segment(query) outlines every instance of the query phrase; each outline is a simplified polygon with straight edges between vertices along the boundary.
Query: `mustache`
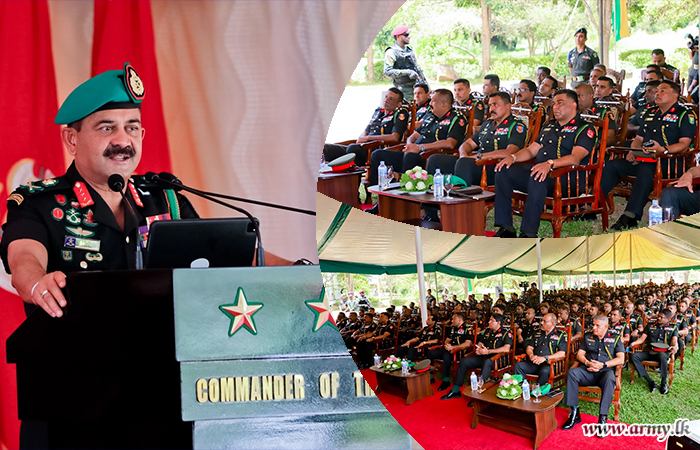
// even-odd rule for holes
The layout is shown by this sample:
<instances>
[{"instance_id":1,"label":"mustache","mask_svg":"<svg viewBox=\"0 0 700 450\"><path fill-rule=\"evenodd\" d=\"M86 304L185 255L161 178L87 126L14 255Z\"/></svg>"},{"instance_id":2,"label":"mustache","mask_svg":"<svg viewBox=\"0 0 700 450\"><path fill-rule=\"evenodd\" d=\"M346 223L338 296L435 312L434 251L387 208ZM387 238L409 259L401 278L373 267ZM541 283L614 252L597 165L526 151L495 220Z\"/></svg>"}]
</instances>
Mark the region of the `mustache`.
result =
<instances>
[{"instance_id":1,"label":"mustache","mask_svg":"<svg viewBox=\"0 0 700 450\"><path fill-rule=\"evenodd\" d=\"M134 157L136 153L135 149L130 145L123 147L119 145L110 145L103 151L103 156L108 158L113 156L120 155L124 155L130 157Z\"/></svg>"}]
</instances>

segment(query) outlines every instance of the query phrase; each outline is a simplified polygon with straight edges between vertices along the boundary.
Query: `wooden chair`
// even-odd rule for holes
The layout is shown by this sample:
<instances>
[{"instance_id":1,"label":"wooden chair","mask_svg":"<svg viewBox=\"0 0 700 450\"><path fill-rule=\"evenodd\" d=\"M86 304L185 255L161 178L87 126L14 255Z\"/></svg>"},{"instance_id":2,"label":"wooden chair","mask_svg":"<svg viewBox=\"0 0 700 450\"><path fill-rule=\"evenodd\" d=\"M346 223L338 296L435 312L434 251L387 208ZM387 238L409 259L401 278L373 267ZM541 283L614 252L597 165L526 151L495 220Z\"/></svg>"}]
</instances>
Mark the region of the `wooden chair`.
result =
<instances>
[{"instance_id":1,"label":"wooden chair","mask_svg":"<svg viewBox=\"0 0 700 450\"><path fill-rule=\"evenodd\" d=\"M555 178L555 187L553 196L546 198L544 211L541 218L552 223L555 238L561 237L561 229L564 221L572 217L592 213L602 213L603 232L608 228L608 210L600 189L600 183L606 149L606 142L608 131L608 119L600 119L596 116L590 116L585 118L599 129L599 142L590 154L588 165L569 166L556 169L549 173L549 177ZM573 197L569 192L568 185L565 194L562 185L562 177L567 174L571 176L582 177L585 190L581 189L581 183L576 183L576 187ZM513 195L513 213L522 214L527 197L526 193L515 191ZM515 163L518 164L533 164L534 160Z\"/></svg>"},{"instance_id":2,"label":"wooden chair","mask_svg":"<svg viewBox=\"0 0 700 450\"><path fill-rule=\"evenodd\" d=\"M614 410L614 420L620 422L619 413L621 406L620 394L621 390L621 380L622 366L615 366L615 376L616 380L612 403ZM600 404L601 401L602 391L598 386L579 386L578 395L579 400L582 400ZM571 368L579 367L579 361L575 361Z\"/></svg>"},{"instance_id":3,"label":"wooden chair","mask_svg":"<svg viewBox=\"0 0 700 450\"><path fill-rule=\"evenodd\" d=\"M479 329L478 322L468 325L468 329L474 337L472 341L472 346L465 349L464 350L452 351L452 362L450 372L451 377L454 381L460 360L466 353L469 353L474 346ZM441 372L443 363L442 360L434 360L433 366L435 371ZM442 347L446 338L445 334L446 328L443 324L443 343L432 347L429 349L436 349Z\"/></svg>"},{"instance_id":4,"label":"wooden chair","mask_svg":"<svg viewBox=\"0 0 700 450\"><path fill-rule=\"evenodd\" d=\"M566 375L569 365L569 358L571 346L570 340L571 336L571 327L557 326L557 329L567 332L568 339L567 342L567 349L564 357L554 358L550 357L547 361L550 367L550 374L548 382L552 388L561 386L566 383ZM528 359L526 354L515 355L515 363ZM529 374L525 376L529 380L537 381L537 376Z\"/></svg>"},{"instance_id":5,"label":"wooden chair","mask_svg":"<svg viewBox=\"0 0 700 450\"><path fill-rule=\"evenodd\" d=\"M626 73L625 69L624 69L620 71L619 72L612 69L607 69L606 75L614 79L616 84L617 89L621 92L622 92L622 87L625 77Z\"/></svg>"},{"instance_id":6,"label":"wooden chair","mask_svg":"<svg viewBox=\"0 0 700 450\"><path fill-rule=\"evenodd\" d=\"M511 111L514 116L526 122L528 126L526 142L525 146L530 145L538 136L541 128L544 109L539 107L537 111L533 111L529 104L521 102L515 104L511 107Z\"/></svg>"},{"instance_id":7,"label":"wooden chair","mask_svg":"<svg viewBox=\"0 0 700 450\"><path fill-rule=\"evenodd\" d=\"M680 73L681 72L677 69L673 71L663 68L661 68L661 72L665 79L670 80L671 80L676 83L679 83Z\"/></svg>"},{"instance_id":8,"label":"wooden chair","mask_svg":"<svg viewBox=\"0 0 700 450\"><path fill-rule=\"evenodd\" d=\"M399 333L400 328L397 325L395 334L386 338L376 341L375 353L381 356L395 354L398 349L398 345Z\"/></svg>"},{"instance_id":9,"label":"wooden chair","mask_svg":"<svg viewBox=\"0 0 700 450\"><path fill-rule=\"evenodd\" d=\"M668 363L668 372L667 376L669 389L671 388L672 382L674 378L675 366L675 355L670 355ZM641 361L642 364L647 372L659 373L659 363L655 361ZM634 384L636 370L632 364L629 365L630 375L630 384ZM642 352L644 343L630 348L630 355L636 353ZM631 362L631 355L630 360Z\"/></svg>"}]
</instances>

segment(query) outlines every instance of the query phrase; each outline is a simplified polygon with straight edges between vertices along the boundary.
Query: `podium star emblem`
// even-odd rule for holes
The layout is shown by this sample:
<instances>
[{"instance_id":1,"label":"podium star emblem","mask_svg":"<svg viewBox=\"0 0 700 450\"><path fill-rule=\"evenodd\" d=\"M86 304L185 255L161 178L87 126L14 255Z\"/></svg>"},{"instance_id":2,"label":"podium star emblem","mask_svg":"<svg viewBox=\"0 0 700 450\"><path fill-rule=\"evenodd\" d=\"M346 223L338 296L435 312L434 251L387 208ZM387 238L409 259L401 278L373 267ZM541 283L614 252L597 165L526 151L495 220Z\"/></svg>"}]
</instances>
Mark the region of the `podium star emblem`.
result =
<instances>
[{"instance_id":1,"label":"podium star emblem","mask_svg":"<svg viewBox=\"0 0 700 450\"><path fill-rule=\"evenodd\" d=\"M313 330L315 333L322 327L327 324L333 327L337 330L337 326L331 313L327 297L325 295L325 287L323 287L321 293L320 298L306 301L305 304L315 313L315 324Z\"/></svg>"},{"instance_id":2,"label":"podium star emblem","mask_svg":"<svg viewBox=\"0 0 700 450\"><path fill-rule=\"evenodd\" d=\"M220 310L231 319L231 326L229 330L229 336L232 336L243 327L247 328L251 333L255 335L258 333L252 316L264 306L262 303L252 303L248 302L243 289L239 286L236 296L235 303L223 305L218 306Z\"/></svg>"}]
</instances>

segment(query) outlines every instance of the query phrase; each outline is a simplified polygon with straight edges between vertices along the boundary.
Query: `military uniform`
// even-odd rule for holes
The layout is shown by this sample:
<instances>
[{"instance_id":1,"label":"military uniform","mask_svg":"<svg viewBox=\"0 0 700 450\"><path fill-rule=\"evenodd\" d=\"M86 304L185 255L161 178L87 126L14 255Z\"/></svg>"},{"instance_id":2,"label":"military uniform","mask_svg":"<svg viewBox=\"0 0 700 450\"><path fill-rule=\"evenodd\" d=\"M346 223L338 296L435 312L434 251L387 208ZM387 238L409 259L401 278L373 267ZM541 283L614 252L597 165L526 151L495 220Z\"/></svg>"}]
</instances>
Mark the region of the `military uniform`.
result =
<instances>
[{"instance_id":1,"label":"military uniform","mask_svg":"<svg viewBox=\"0 0 700 450\"><path fill-rule=\"evenodd\" d=\"M654 175L656 170L656 162L639 162L635 164L623 159L616 159L605 163L601 179L601 189L604 196L608 195L623 176L636 176L626 210L632 212L637 220L641 219L644 207L648 200L653 188ZM643 137L643 142L656 141L662 146L666 146L678 143L681 138L694 138L696 131L696 118L691 110L676 103L663 113L658 106L648 113L638 131L638 136ZM669 170L668 161L662 161L662 173L664 177L668 176ZM672 174L677 170L673 167ZM674 165L676 160L671 160Z\"/></svg>"},{"instance_id":2,"label":"military uniform","mask_svg":"<svg viewBox=\"0 0 700 450\"><path fill-rule=\"evenodd\" d=\"M643 108L647 106L645 97L644 96L646 89L647 81L641 81L635 88L633 92L630 97L632 101L632 106L637 109Z\"/></svg>"},{"instance_id":3,"label":"military uniform","mask_svg":"<svg viewBox=\"0 0 700 450\"><path fill-rule=\"evenodd\" d=\"M527 127L522 121L511 114L500 123L496 123L494 119L489 119L484 122L478 131L473 134L470 139L477 145L477 159L471 158L459 158L455 156L443 154L432 155L427 161L427 171L433 175L438 167L442 173L452 173L463 179L467 185L478 185L481 179L482 167L475 164L482 154L505 149L510 145L515 145L519 148L524 148L527 132ZM487 172L487 181L489 185L493 185L495 176L494 165L486 166Z\"/></svg>"},{"instance_id":4,"label":"military uniform","mask_svg":"<svg viewBox=\"0 0 700 450\"><path fill-rule=\"evenodd\" d=\"M587 82L589 78L590 73L594 66L600 63L598 53L587 46L584 46L583 52L579 52L575 46L568 54L567 59L567 64L570 69L573 80L571 84L571 88L574 89L580 84Z\"/></svg>"},{"instance_id":5,"label":"military uniform","mask_svg":"<svg viewBox=\"0 0 700 450\"><path fill-rule=\"evenodd\" d=\"M572 338L583 331L582 330L581 324L579 320L571 317L569 317L566 322L561 324L562 325L566 327L569 326L571 327L571 338Z\"/></svg>"},{"instance_id":6,"label":"military uniform","mask_svg":"<svg viewBox=\"0 0 700 450\"><path fill-rule=\"evenodd\" d=\"M644 104L639 106L634 115L629 118L629 125L641 126L644 122L647 114L655 112L654 107L655 109L656 104Z\"/></svg>"},{"instance_id":7,"label":"military uniform","mask_svg":"<svg viewBox=\"0 0 700 450\"><path fill-rule=\"evenodd\" d=\"M409 114L405 106L401 106L394 111L388 111L380 107L375 110L370 121L364 131L370 136L387 135L389 134L398 133L400 139L402 139L408 127ZM355 153L355 164L359 166L366 166L367 158L367 150L363 148L360 144L355 143L348 145L343 145L328 143L324 144L323 153L325 161L329 162L348 153Z\"/></svg>"},{"instance_id":8,"label":"military uniform","mask_svg":"<svg viewBox=\"0 0 700 450\"><path fill-rule=\"evenodd\" d=\"M566 352L567 348L568 336L566 332L555 328L548 334L543 330L538 331L535 336L527 341L527 346L533 348L533 354L536 356L543 356L548 357L560 351ZM514 373L522 375L523 377L527 374L538 374L538 383L542 386L547 383L549 378L551 369L547 361L538 365L527 359L514 364Z\"/></svg>"},{"instance_id":9,"label":"military uniform","mask_svg":"<svg viewBox=\"0 0 700 450\"><path fill-rule=\"evenodd\" d=\"M475 97L473 93L470 93L468 99L464 102L455 101L454 105L467 108L474 108L474 119L482 123L486 114L487 106L484 101L480 99ZM466 111L464 113L465 117L467 116Z\"/></svg>"},{"instance_id":10,"label":"military uniform","mask_svg":"<svg viewBox=\"0 0 700 450\"><path fill-rule=\"evenodd\" d=\"M457 147L463 142L466 125L466 118L453 109L451 109L443 116L438 118L433 114L427 117L416 131L421 135L414 144L421 145L432 143L450 138L457 140ZM395 172L403 172L411 169L416 166L423 166L423 161L419 153L406 152L386 150L376 150L372 152L371 160L370 185L376 185L378 181L377 169L383 160L387 166L393 166Z\"/></svg>"},{"instance_id":11,"label":"military uniform","mask_svg":"<svg viewBox=\"0 0 700 450\"><path fill-rule=\"evenodd\" d=\"M601 119L607 118L609 119L608 130L608 134L612 133L616 133L617 129L617 124L615 120L614 115L612 111L609 107L603 105L599 105L594 103L594 105L591 109L591 114L597 116ZM613 97L605 97L598 100L605 101L614 101ZM601 136L596 136L599 138Z\"/></svg>"},{"instance_id":12,"label":"military uniform","mask_svg":"<svg viewBox=\"0 0 700 450\"><path fill-rule=\"evenodd\" d=\"M609 329L617 334L622 338L626 337L624 336L629 336L631 332L629 326L625 321L621 320L616 324L610 326Z\"/></svg>"},{"instance_id":13,"label":"military uniform","mask_svg":"<svg viewBox=\"0 0 700 450\"><path fill-rule=\"evenodd\" d=\"M680 332L688 329L689 327L685 315L681 313L677 313L671 320L671 323L675 323L677 325L677 329L679 333L678 340L678 346L679 348L676 357L680 357L680 353L685 347L686 342L690 336L692 331L688 330L688 334L684 337L680 337Z\"/></svg>"},{"instance_id":14,"label":"military uniform","mask_svg":"<svg viewBox=\"0 0 700 450\"><path fill-rule=\"evenodd\" d=\"M462 385L467 374L470 369L481 369L481 376L482 380L487 380L490 376L495 362L490 359L495 355L479 355L464 357L460 360L459 366L454 384L458 387ZM501 325L498 330L494 331L489 328L479 333L477 340L489 349L494 349L499 348L505 345L513 346L513 338L512 333L509 328Z\"/></svg>"},{"instance_id":15,"label":"military uniform","mask_svg":"<svg viewBox=\"0 0 700 450\"><path fill-rule=\"evenodd\" d=\"M430 100L428 100L422 105L417 105L416 108L416 122L423 120L423 119L426 115L427 114L432 114L432 108L430 105ZM433 299L434 301L434 296Z\"/></svg>"},{"instance_id":16,"label":"military uniform","mask_svg":"<svg viewBox=\"0 0 700 450\"><path fill-rule=\"evenodd\" d=\"M397 44L387 48L385 52L384 69L384 74L392 78L394 86L400 89L404 94L404 99L408 102L413 101L413 88L416 83L422 82L427 84L427 81L423 75L412 48L408 44L403 49Z\"/></svg>"},{"instance_id":17,"label":"military uniform","mask_svg":"<svg viewBox=\"0 0 700 450\"><path fill-rule=\"evenodd\" d=\"M374 332L377 328L377 324L372 321L368 323L363 320L357 332L358 333L358 337L367 333ZM353 337L349 337L346 340L346 346L350 349L358 345L357 339Z\"/></svg>"},{"instance_id":18,"label":"military uniform","mask_svg":"<svg viewBox=\"0 0 700 450\"><path fill-rule=\"evenodd\" d=\"M379 341L368 342L367 340L362 340L357 343L357 356L358 362L361 367L369 367L373 362L373 354ZM388 332L389 334L386 339L394 340L396 333L396 325L388 321L385 325L377 324L374 336L381 336Z\"/></svg>"},{"instance_id":19,"label":"military uniform","mask_svg":"<svg viewBox=\"0 0 700 450\"><path fill-rule=\"evenodd\" d=\"M565 404L574 407L578 407L578 386L597 386L601 388L602 392L599 413L601 415L608 415L609 408L612 401L615 387L615 367L605 367L597 372L589 372L584 365L570 369L567 373L567 387L565 397ZM590 361L597 361L605 363L614 359L617 353L624 353L625 349L620 336L608 329L602 340L592 333L585 334L581 344L580 350L584 350L586 359Z\"/></svg>"},{"instance_id":20,"label":"military uniform","mask_svg":"<svg viewBox=\"0 0 700 450\"><path fill-rule=\"evenodd\" d=\"M430 359L431 364L437 359L443 360L442 375L443 380L447 380L450 376L451 366L454 355L443 347L426 351L426 358ZM451 345L456 346L460 345L469 340L473 341L473 335L467 325L464 323L458 327L453 327L449 336Z\"/></svg>"},{"instance_id":21,"label":"military uniform","mask_svg":"<svg viewBox=\"0 0 700 450\"><path fill-rule=\"evenodd\" d=\"M647 337L645 344L645 351L632 354L630 359L635 368L640 376L648 379L649 377L644 367L641 362L646 360L659 362L659 369L662 385L665 385L668 371L668 360L670 356L670 352L652 352L651 343L663 343L671 346L673 337L678 337L678 325L672 320L662 327L658 322L652 323L648 323L644 331Z\"/></svg>"},{"instance_id":22,"label":"military uniform","mask_svg":"<svg viewBox=\"0 0 700 450\"><path fill-rule=\"evenodd\" d=\"M546 197L553 194L555 179L548 177L543 182L537 181L531 176L532 165L514 164L508 168L504 167L496 173L495 182L495 225L501 227L508 228L512 227L512 191L517 190L528 193L522 220L521 233L535 236L537 233ZM535 163L540 163L566 156L571 154L574 146L581 146L590 153L593 149L596 138L596 131L592 125L578 115L562 126L556 119L545 124L536 141L541 147L535 158ZM571 193L576 196L576 181L577 177L580 193L586 192L585 179L572 174L571 178L565 175L562 179L563 196L568 194L566 186L570 184ZM587 164L588 155L579 164Z\"/></svg>"},{"instance_id":23,"label":"military uniform","mask_svg":"<svg viewBox=\"0 0 700 450\"><path fill-rule=\"evenodd\" d=\"M412 339L415 335L420 325L418 318L413 316L405 317L407 316L402 316L399 323L400 329L399 340L399 344L402 344L408 340Z\"/></svg>"},{"instance_id":24,"label":"military uniform","mask_svg":"<svg viewBox=\"0 0 700 450\"><path fill-rule=\"evenodd\" d=\"M3 227L3 235L0 251L4 265L8 272L7 249L12 240L29 239L39 242L46 248L48 257L47 272L61 271L67 273L81 271L134 269L137 241L145 248L150 224L155 220L177 218L195 218L199 216L185 196L172 194L168 195L154 184L146 182L142 176L133 176L128 183L127 198L135 207L138 223L134 222L131 214L125 213L124 231L119 227L112 211L99 194L85 181L72 163L64 176L41 181L34 181L20 187L9 196L7 221ZM24 303L27 313L37 309L35 305Z\"/></svg>"},{"instance_id":25,"label":"military uniform","mask_svg":"<svg viewBox=\"0 0 700 450\"><path fill-rule=\"evenodd\" d=\"M409 360L416 361L419 353L416 347L420 343L437 339L438 343L434 345L439 345L442 335L442 326L435 324L432 326L424 326L418 337L419 341L414 346L406 347L399 347L397 351L397 356L400 358L407 356Z\"/></svg>"}]
</instances>

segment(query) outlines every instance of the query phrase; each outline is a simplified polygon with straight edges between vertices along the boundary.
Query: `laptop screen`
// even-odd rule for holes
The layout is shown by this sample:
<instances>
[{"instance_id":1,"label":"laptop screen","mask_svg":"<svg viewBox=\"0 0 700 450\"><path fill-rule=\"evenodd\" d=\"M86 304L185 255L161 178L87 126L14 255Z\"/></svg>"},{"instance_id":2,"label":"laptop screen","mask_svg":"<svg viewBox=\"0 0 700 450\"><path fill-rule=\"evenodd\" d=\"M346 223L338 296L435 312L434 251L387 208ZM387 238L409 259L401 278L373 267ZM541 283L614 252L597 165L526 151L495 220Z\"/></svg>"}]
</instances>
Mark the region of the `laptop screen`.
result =
<instances>
[{"instance_id":1,"label":"laptop screen","mask_svg":"<svg viewBox=\"0 0 700 450\"><path fill-rule=\"evenodd\" d=\"M215 219L199 219L165 220L157 221L152 224L149 231L144 267L149 269L168 268L212 267L252 267L256 244L256 235L252 224L248 218L217 218Z\"/></svg>"}]
</instances>

